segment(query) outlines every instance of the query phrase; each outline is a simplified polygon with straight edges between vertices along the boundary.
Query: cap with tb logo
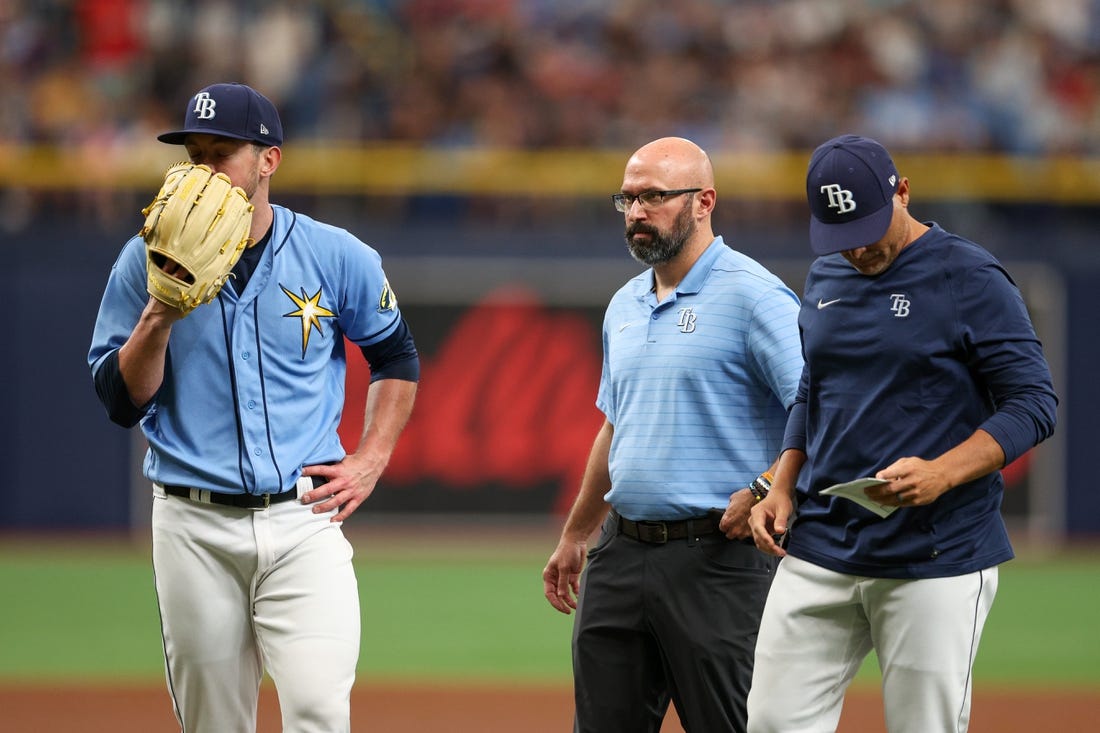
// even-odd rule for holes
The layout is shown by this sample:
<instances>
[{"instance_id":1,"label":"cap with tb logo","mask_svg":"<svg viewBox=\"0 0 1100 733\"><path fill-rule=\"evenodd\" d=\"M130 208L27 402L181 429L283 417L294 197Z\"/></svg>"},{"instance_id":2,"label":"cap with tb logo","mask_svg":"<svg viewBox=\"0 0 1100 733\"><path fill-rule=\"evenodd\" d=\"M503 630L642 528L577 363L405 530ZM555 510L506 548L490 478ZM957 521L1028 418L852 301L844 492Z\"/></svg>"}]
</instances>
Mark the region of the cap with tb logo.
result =
<instances>
[{"instance_id":1,"label":"cap with tb logo","mask_svg":"<svg viewBox=\"0 0 1100 733\"><path fill-rule=\"evenodd\" d=\"M279 116L275 107L271 101L248 86L237 83L221 83L205 87L191 98L186 109L183 129L159 135L157 139L168 144L182 144L187 134L202 133L249 141L269 146L282 145L283 133Z\"/></svg>"},{"instance_id":2,"label":"cap with tb logo","mask_svg":"<svg viewBox=\"0 0 1100 733\"><path fill-rule=\"evenodd\" d=\"M807 195L811 213L810 228L810 248L820 256L870 245L882 238L889 226L893 213L893 200L900 178L890 155L882 145L872 139L855 135L841 135L817 147L811 158L806 179Z\"/></svg>"}]
</instances>

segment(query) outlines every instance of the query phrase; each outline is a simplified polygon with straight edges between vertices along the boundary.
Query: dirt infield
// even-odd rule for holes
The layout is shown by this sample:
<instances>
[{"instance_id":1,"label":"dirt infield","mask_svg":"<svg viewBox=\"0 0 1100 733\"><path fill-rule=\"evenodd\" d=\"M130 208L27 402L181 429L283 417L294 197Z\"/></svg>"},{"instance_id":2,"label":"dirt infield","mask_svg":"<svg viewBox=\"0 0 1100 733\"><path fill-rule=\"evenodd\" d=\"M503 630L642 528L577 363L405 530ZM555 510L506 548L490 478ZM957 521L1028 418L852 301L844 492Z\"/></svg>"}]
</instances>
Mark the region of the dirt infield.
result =
<instances>
[{"instance_id":1,"label":"dirt infield","mask_svg":"<svg viewBox=\"0 0 1100 733\"><path fill-rule=\"evenodd\" d=\"M353 702L353 730L363 733L563 733L571 729L571 692L563 687L406 686L363 683L357 688ZM134 687L81 686L68 688L0 685L0 729L8 733L152 733L177 731L166 692L158 686ZM1100 694L1099 690L1090 692L980 691L975 694L971 733L1031 733L1037 729L1073 733L1095 730ZM839 730L843 733L875 733L885 731L876 691L854 689L849 695ZM272 690L265 688L261 701L258 733L276 733L280 730L277 702ZM683 733L673 713L662 728L665 733Z\"/></svg>"}]
</instances>

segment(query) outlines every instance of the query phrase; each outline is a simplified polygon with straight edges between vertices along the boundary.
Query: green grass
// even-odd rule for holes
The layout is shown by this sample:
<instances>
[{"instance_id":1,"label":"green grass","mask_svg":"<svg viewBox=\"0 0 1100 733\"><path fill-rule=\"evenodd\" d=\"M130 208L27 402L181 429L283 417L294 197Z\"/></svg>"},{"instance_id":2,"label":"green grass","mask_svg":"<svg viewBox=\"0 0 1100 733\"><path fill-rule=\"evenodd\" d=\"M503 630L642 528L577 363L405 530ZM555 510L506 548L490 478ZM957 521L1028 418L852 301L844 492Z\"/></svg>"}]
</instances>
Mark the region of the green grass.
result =
<instances>
[{"instance_id":1,"label":"green grass","mask_svg":"<svg viewBox=\"0 0 1100 733\"><path fill-rule=\"evenodd\" d=\"M133 554L75 552L58 554L50 551L40 555L0 556L0 587L4 596L0 604L0 678L32 679L101 677L106 678L144 677L161 674L160 641L149 559Z\"/></svg>"},{"instance_id":2,"label":"green grass","mask_svg":"<svg viewBox=\"0 0 1100 733\"><path fill-rule=\"evenodd\" d=\"M526 564L509 560L441 564L437 562L399 561L384 564L364 563L358 567L364 620L361 671L366 676L445 679L500 678L521 681L568 681L570 673L569 643L572 620L553 610L542 597L541 564Z\"/></svg>"},{"instance_id":3,"label":"green grass","mask_svg":"<svg viewBox=\"0 0 1100 733\"><path fill-rule=\"evenodd\" d=\"M457 682L539 682L567 684L570 678L569 641L572 620L551 609L542 597L540 572L551 547L388 545L378 551L360 546L356 562L362 599L363 641L359 672L363 678L451 680ZM68 680L160 680L163 671L148 552L142 547L101 545L57 547L23 544L14 549L0 544L0 679L29 681ZM1100 558L1055 556L1041 561L1017 560L1002 566L999 593L983 637L975 675L985 684L1100 687L1100 636L1094 620L1100 601ZM860 682L872 684L879 674L872 657L859 675Z\"/></svg>"},{"instance_id":4,"label":"green grass","mask_svg":"<svg viewBox=\"0 0 1100 733\"><path fill-rule=\"evenodd\" d=\"M1002 566L997 596L984 631L975 672L980 679L992 681L1025 681L1030 680L1100 685L1100 629L1097 625L1100 602L1100 555L1094 554L1091 559L1078 556L1057 557L1041 562L1016 560Z\"/></svg>"}]
</instances>

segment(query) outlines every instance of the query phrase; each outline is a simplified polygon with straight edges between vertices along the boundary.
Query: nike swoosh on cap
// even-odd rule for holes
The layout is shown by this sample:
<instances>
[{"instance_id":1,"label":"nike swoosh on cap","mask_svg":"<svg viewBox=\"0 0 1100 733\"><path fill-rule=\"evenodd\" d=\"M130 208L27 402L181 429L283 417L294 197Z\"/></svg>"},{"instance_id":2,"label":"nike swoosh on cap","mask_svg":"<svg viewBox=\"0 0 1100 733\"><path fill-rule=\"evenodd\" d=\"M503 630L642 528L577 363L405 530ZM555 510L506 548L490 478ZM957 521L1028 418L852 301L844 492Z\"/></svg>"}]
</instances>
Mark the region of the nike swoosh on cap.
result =
<instances>
[{"instance_id":1,"label":"nike swoosh on cap","mask_svg":"<svg viewBox=\"0 0 1100 733\"><path fill-rule=\"evenodd\" d=\"M823 301L819 298L817 305L817 309L820 310L825 308L831 305L841 301L842 299L838 298L833 300L827 301Z\"/></svg>"}]
</instances>

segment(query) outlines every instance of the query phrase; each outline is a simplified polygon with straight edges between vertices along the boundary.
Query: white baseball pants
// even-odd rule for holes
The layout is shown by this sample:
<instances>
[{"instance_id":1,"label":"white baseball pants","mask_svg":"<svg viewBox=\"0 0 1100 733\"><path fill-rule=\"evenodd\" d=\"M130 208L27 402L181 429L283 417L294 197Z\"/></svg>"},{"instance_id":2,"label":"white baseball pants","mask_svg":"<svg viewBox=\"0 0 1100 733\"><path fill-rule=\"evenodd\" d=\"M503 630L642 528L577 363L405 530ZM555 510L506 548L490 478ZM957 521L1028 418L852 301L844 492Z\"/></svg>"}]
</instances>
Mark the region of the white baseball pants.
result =
<instances>
[{"instance_id":1,"label":"white baseball pants","mask_svg":"<svg viewBox=\"0 0 1100 733\"><path fill-rule=\"evenodd\" d=\"M756 647L753 679L747 704L749 733L833 733L838 725L845 691L872 647L879 658L887 729L892 733L965 733L969 723L972 685L972 668L982 630L996 593L999 572L996 567L956 577L913 580L897 580L844 575L787 555L780 563L766 603Z\"/></svg>"},{"instance_id":2,"label":"white baseball pants","mask_svg":"<svg viewBox=\"0 0 1100 733\"><path fill-rule=\"evenodd\" d=\"M352 548L330 513L318 514L294 500L259 509L245 509L193 502L189 499L166 495L155 485L152 515L153 563L161 620L168 686L183 733L255 733L260 682L265 670L276 684L285 733L334 733L350 730L350 698L360 646L360 620L357 584L352 565ZM307 477L298 494L312 487Z\"/></svg>"}]
</instances>

